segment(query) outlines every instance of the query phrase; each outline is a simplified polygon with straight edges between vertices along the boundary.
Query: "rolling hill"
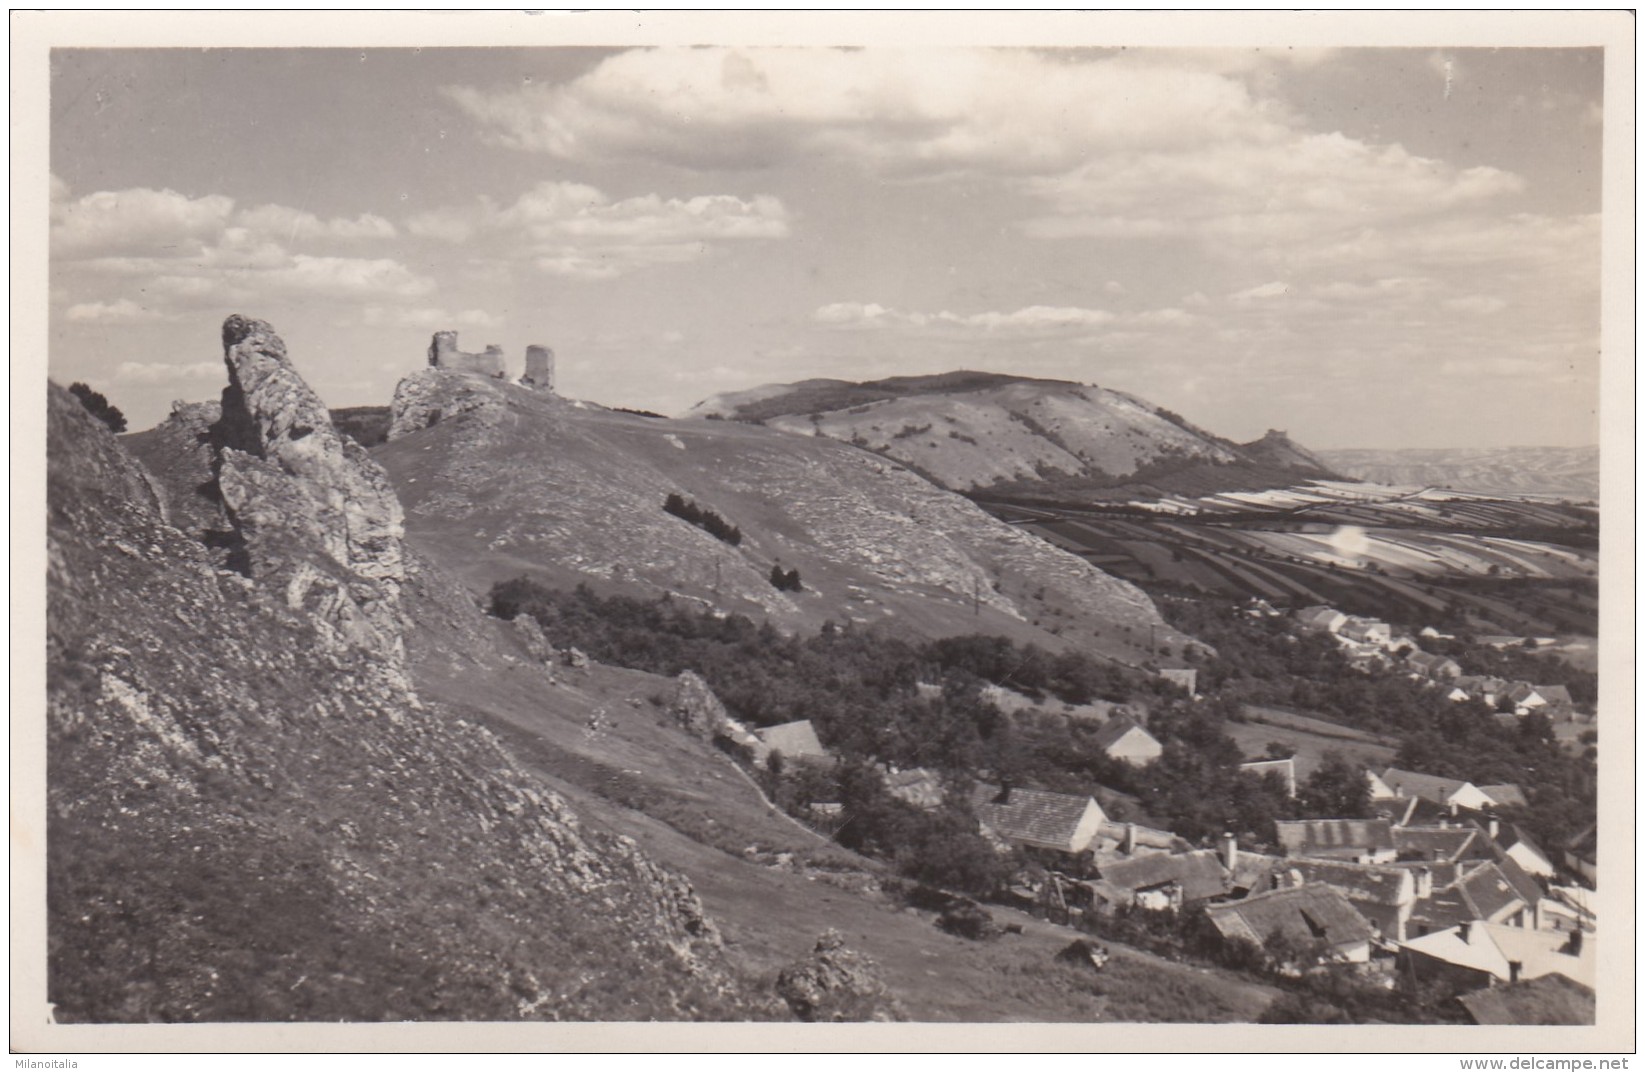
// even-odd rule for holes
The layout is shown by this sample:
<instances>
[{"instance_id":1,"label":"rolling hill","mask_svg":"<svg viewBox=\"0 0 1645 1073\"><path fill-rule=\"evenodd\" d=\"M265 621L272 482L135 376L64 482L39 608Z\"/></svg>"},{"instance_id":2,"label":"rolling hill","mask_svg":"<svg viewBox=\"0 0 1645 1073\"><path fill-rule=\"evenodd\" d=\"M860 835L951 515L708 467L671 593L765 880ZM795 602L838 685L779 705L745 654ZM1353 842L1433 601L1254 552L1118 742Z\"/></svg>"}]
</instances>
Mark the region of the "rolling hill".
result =
<instances>
[{"instance_id":1,"label":"rolling hill","mask_svg":"<svg viewBox=\"0 0 1645 1073\"><path fill-rule=\"evenodd\" d=\"M1411 449L1400 450L1346 449L1321 452L1321 458L1344 475L1384 484L1426 486L1494 494L1538 494L1595 502L1599 494L1599 451L1597 447L1509 447L1501 448Z\"/></svg>"},{"instance_id":2,"label":"rolling hill","mask_svg":"<svg viewBox=\"0 0 1645 1073\"><path fill-rule=\"evenodd\" d=\"M899 462L956 491L1025 492L1053 489L1064 494L1145 483L1172 489L1174 475L1187 472L1192 487L1263 488L1292 483L1306 476L1328 476L1323 464L1276 431L1249 445L1239 445L1194 426L1176 414L1125 393L1077 383L964 371L924 377L902 377L864 383L816 380L715 396L697 405L686 416L754 423L796 434L846 441Z\"/></svg>"}]
</instances>

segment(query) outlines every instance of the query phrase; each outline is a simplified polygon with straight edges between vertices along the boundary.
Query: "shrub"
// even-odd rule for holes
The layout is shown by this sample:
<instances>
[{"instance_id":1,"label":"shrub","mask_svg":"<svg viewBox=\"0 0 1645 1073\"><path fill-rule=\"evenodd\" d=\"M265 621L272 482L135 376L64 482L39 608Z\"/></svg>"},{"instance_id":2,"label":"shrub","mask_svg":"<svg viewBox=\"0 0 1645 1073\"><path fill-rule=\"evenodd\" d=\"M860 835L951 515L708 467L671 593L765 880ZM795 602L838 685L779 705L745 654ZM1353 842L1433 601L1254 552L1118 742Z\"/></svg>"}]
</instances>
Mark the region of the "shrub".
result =
<instances>
[{"instance_id":1,"label":"shrub","mask_svg":"<svg viewBox=\"0 0 1645 1073\"><path fill-rule=\"evenodd\" d=\"M83 382L73 382L68 390L75 395L86 409L101 420L116 434L125 432L127 428L127 420L120 409L111 405L103 394L94 390Z\"/></svg>"}]
</instances>

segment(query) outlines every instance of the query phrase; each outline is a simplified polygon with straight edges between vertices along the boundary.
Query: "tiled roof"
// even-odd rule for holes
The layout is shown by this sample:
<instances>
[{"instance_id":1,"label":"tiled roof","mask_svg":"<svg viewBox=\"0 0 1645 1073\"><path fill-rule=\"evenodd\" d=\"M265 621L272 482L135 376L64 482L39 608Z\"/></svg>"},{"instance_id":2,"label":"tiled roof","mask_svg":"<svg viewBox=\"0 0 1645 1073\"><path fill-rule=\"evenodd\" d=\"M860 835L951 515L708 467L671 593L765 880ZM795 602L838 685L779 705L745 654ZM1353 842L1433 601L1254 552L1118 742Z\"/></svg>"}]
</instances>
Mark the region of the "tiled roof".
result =
<instances>
[{"instance_id":1,"label":"tiled roof","mask_svg":"<svg viewBox=\"0 0 1645 1073\"><path fill-rule=\"evenodd\" d=\"M1479 832L1473 826L1457 826L1453 827L1395 827L1392 831L1394 845L1399 854L1421 854L1424 860L1441 861L1453 861L1458 859Z\"/></svg>"},{"instance_id":2,"label":"tiled roof","mask_svg":"<svg viewBox=\"0 0 1645 1073\"><path fill-rule=\"evenodd\" d=\"M1563 685L1537 685L1533 687L1549 705L1570 707L1574 703L1567 687Z\"/></svg>"},{"instance_id":3,"label":"tiled roof","mask_svg":"<svg viewBox=\"0 0 1645 1073\"><path fill-rule=\"evenodd\" d=\"M1496 866L1507 879L1521 898L1530 906L1534 905L1544 897L1544 893L1539 883L1522 867L1512 858L1505 855L1496 861Z\"/></svg>"},{"instance_id":4,"label":"tiled roof","mask_svg":"<svg viewBox=\"0 0 1645 1073\"><path fill-rule=\"evenodd\" d=\"M1305 882L1324 882L1352 900L1397 907L1414 894L1414 881L1405 870L1388 866L1362 865L1349 862L1299 859L1290 863L1289 867L1300 874Z\"/></svg>"},{"instance_id":5,"label":"tiled roof","mask_svg":"<svg viewBox=\"0 0 1645 1073\"><path fill-rule=\"evenodd\" d=\"M1596 1010L1594 989L1556 973L1504 987L1493 987L1458 997L1478 1025L1591 1025L1595 1023Z\"/></svg>"},{"instance_id":6,"label":"tiled roof","mask_svg":"<svg viewBox=\"0 0 1645 1073\"><path fill-rule=\"evenodd\" d=\"M810 720L802 720L760 729L757 733L763 742L773 750L781 752L785 758L793 759L800 758L831 759L831 754L820 744Z\"/></svg>"},{"instance_id":7,"label":"tiled roof","mask_svg":"<svg viewBox=\"0 0 1645 1073\"><path fill-rule=\"evenodd\" d=\"M1499 806L1514 806L1521 807L1526 806L1528 802L1521 787L1516 784L1482 784L1477 788Z\"/></svg>"},{"instance_id":8,"label":"tiled roof","mask_svg":"<svg viewBox=\"0 0 1645 1073\"><path fill-rule=\"evenodd\" d=\"M1317 819L1275 822L1278 839L1290 855L1295 856L1317 851L1361 848L1388 849L1394 846L1390 823L1386 820L1348 819Z\"/></svg>"},{"instance_id":9,"label":"tiled roof","mask_svg":"<svg viewBox=\"0 0 1645 1073\"><path fill-rule=\"evenodd\" d=\"M1379 776L1397 795L1415 795L1431 801L1443 803L1458 790L1469 783L1465 780L1444 778L1390 767Z\"/></svg>"},{"instance_id":10,"label":"tiled roof","mask_svg":"<svg viewBox=\"0 0 1645 1073\"><path fill-rule=\"evenodd\" d=\"M1483 928L1507 960L1521 962L1521 980L1530 980L1557 973L1590 987L1596 986L1598 933L1587 933L1581 952L1575 955L1563 952L1569 937L1566 933L1523 928L1497 924L1486 924Z\"/></svg>"},{"instance_id":11,"label":"tiled roof","mask_svg":"<svg viewBox=\"0 0 1645 1073\"><path fill-rule=\"evenodd\" d=\"M1523 828L1516 824L1500 824L1494 844L1505 851L1517 845L1523 845L1545 860L1552 862L1552 858L1533 840Z\"/></svg>"},{"instance_id":12,"label":"tiled roof","mask_svg":"<svg viewBox=\"0 0 1645 1073\"><path fill-rule=\"evenodd\" d=\"M1297 942L1307 942L1322 938L1333 946L1368 941L1373 935L1373 927L1343 896L1323 883L1312 884L1254 895L1238 901L1206 906L1206 912L1223 936L1243 938L1261 945L1276 931Z\"/></svg>"},{"instance_id":13,"label":"tiled roof","mask_svg":"<svg viewBox=\"0 0 1645 1073\"><path fill-rule=\"evenodd\" d=\"M1182 884L1184 901L1193 901L1225 894L1228 890L1227 875L1214 851L1202 850L1181 854L1149 854L1105 862L1099 868L1099 878L1106 884L1121 891L1130 892L1151 888L1175 880Z\"/></svg>"},{"instance_id":14,"label":"tiled roof","mask_svg":"<svg viewBox=\"0 0 1645 1073\"><path fill-rule=\"evenodd\" d=\"M1139 731L1148 738L1158 744L1147 731L1134 721L1122 716L1111 719L1100 728L1094 736L1095 744L1105 752L1121 740L1126 734L1133 730Z\"/></svg>"},{"instance_id":15,"label":"tiled roof","mask_svg":"<svg viewBox=\"0 0 1645 1073\"><path fill-rule=\"evenodd\" d=\"M1458 881L1457 887L1475 919L1490 920L1516 903L1524 904L1514 886L1495 863L1486 863L1465 875Z\"/></svg>"},{"instance_id":16,"label":"tiled roof","mask_svg":"<svg viewBox=\"0 0 1645 1073\"><path fill-rule=\"evenodd\" d=\"M1073 841L1078 826L1088 807L1096 807L1093 799L1045 791L1011 788L1004 802L990 800L978 805L975 810L979 820L1001 837L1047 846L1066 847Z\"/></svg>"}]
</instances>

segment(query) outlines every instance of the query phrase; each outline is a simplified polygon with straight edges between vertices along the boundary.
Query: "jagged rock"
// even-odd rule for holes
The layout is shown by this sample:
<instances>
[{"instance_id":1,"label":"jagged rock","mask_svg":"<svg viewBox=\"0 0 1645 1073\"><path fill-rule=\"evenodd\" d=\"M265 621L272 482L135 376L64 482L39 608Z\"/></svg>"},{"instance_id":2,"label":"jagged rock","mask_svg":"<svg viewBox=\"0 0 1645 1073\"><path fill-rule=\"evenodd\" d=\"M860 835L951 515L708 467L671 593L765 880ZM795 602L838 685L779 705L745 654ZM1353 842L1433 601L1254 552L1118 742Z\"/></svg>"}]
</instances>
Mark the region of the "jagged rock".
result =
<instances>
[{"instance_id":1,"label":"jagged rock","mask_svg":"<svg viewBox=\"0 0 1645 1073\"><path fill-rule=\"evenodd\" d=\"M552 665L554 661L554 649L535 618L527 612L521 612L513 619L513 624L529 655L535 660L541 663Z\"/></svg>"},{"instance_id":2,"label":"jagged rock","mask_svg":"<svg viewBox=\"0 0 1645 1073\"><path fill-rule=\"evenodd\" d=\"M504 404L500 394L490 381L438 368L427 368L402 379L396 387L391 404L391 415L387 438L391 441L464 413L481 413L488 423L494 424L500 417Z\"/></svg>"},{"instance_id":3,"label":"jagged rock","mask_svg":"<svg viewBox=\"0 0 1645 1073\"><path fill-rule=\"evenodd\" d=\"M552 393L555 388L555 356L552 349L536 344L526 347L526 370L520 381L521 385Z\"/></svg>"},{"instance_id":4,"label":"jagged rock","mask_svg":"<svg viewBox=\"0 0 1645 1073\"><path fill-rule=\"evenodd\" d=\"M332 560L320 533L287 557L275 592L264 578L227 585L202 542L165 522L144 470L112 433L55 384L48 403L47 806L49 996L63 1022L500 1020L527 1017L585 1020L721 1016L735 1021L751 1006L724 956L719 935L688 882L647 858L633 841L586 827L564 802L515 762L494 735L434 701L425 707L370 670L393 656L380 649L338 652L325 643L327 620L358 610L359 589L381 587ZM225 447L255 546L279 523L263 514L302 483L272 459ZM475 638L488 630L469 594L417 564L405 594L425 617L467 621Z\"/></svg>"},{"instance_id":5,"label":"jagged rock","mask_svg":"<svg viewBox=\"0 0 1645 1073\"><path fill-rule=\"evenodd\" d=\"M868 1021L884 1022L904 1020L906 1015L900 1004L877 976L876 966L871 959L846 947L842 935L830 928L819 937L812 953L779 973L776 983L776 991L800 1020L829 1022Z\"/></svg>"},{"instance_id":6,"label":"jagged rock","mask_svg":"<svg viewBox=\"0 0 1645 1073\"><path fill-rule=\"evenodd\" d=\"M588 667L590 661L587 655L575 647L568 647L563 653L566 665L575 669L582 669Z\"/></svg>"},{"instance_id":7,"label":"jagged rock","mask_svg":"<svg viewBox=\"0 0 1645 1073\"><path fill-rule=\"evenodd\" d=\"M434 334L428 353L428 366L464 373L475 373L499 379L505 375L502 350L497 345L488 345L485 351L479 354L463 352L457 346L458 334L453 331L439 331Z\"/></svg>"},{"instance_id":8,"label":"jagged rock","mask_svg":"<svg viewBox=\"0 0 1645 1073\"><path fill-rule=\"evenodd\" d=\"M224 321L223 336L229 379L214 432L220 447L217 457L217 486L230 521L243 543L252 578L283 588L287 606L318 612L335 638L388 653L391 672L403 657L402 625L397 608L404 577L402 506L382 470L361 446L337 433L325 405L290 364L283 342L268 324L236 315Z\"/></svg>"},{"instance_id":9,"label":"jagged rock","mask_svg":"<svg viewBox=\"0 0 1645 1073\"><path fill-rule=\"evenodd\" d=\"M690 669L679 674L667 705L669 712L680 725L705 740L710 739L730 718L722 703L701 675Z\"/></svg>"}]
</instances>

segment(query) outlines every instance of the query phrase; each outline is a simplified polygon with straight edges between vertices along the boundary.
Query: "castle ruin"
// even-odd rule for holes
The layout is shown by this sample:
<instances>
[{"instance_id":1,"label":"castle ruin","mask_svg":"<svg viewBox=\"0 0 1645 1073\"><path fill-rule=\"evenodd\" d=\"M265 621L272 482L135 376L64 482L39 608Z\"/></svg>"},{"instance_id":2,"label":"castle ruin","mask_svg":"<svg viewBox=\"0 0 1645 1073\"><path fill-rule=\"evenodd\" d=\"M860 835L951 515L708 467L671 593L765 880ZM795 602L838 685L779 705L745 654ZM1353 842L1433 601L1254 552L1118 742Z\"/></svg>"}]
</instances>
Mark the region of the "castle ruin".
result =
<instances>
[{"instance_id":1,"label":"castle ruin","mask_svg":"<svg viewBox=\"0 0 1645 1073\"><path fill-rule=\"evenodd\" d=\"M555 358L553 350L544 346L532 344L527 347L525 372L520 381L521 385L550 393L554 392Z\"/></svg>"},{"instance_id":2,"label":"castle ruin","mask_svg":"<svg viewBox=\"0 0 1645 1073\"><path fill-rule=\"evenodd\" d=\"M485 351L479 354L463 352L457 348L458 333L454 331L439 331L434 334L429 351L429 366L463 372L476 373L500 379L506 377L501 347L489 344Z\"/></svg>"},{"instance_id":3,"label":"castle ruin","mask_svg":"<svg viewBox=\"0 0 1645 1073\"><path fill-rule=\"evenodd\" d=\"M446 330L434 333L428 353L428 364L436 368L482 375L497 379L506 379L503 352L499 345L488 345L483 353L462 352L458 347L458 332ZM536 344L527 346L525 372L519 381L521 385L550 393L554 392L555 356L552 349Z\"/></svg>"}]
</instances>

